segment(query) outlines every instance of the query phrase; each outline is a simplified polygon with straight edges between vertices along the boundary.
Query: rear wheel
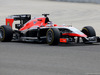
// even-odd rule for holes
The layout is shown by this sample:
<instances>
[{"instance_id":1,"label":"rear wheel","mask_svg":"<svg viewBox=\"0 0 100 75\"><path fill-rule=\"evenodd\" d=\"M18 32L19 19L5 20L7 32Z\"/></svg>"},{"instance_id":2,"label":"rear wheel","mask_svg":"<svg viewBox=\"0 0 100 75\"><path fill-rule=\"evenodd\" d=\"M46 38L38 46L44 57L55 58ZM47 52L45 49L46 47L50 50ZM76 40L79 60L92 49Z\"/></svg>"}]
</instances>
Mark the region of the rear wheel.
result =
<instances>
[{"instance_id":1,"label":"rear wheel","mask_svg":"<svg viewBox=\"0 0 100 75\"><path fill-rule=\"evenodd\" d=\"M7 42L12 40L13 35L13 31L11 27L7 25L2 25L4 26L0 26L0 41L3 42Z\"/></svg>"},{"instance_id":2,"label":"rear wheel","mask_svg":"<svg viewBox=\"0 0 100 75\"><path fill-rule=\"evenodd\" d=\"M55 28L52 28L48 29L46 36L47 42L49 45L57 45L59 42L60 34L59 29Z\"/></svg>"}]
</instances>

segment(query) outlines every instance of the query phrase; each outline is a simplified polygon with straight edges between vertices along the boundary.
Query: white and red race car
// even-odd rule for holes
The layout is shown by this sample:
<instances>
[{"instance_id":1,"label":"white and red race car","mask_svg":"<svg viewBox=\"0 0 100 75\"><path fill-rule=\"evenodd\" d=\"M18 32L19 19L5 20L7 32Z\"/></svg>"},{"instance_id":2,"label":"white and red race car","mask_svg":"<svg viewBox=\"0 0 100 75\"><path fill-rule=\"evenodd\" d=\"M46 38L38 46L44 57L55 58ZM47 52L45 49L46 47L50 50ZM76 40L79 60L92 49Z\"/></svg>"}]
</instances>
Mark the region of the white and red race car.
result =
<instances>
[{"instance_id":1,"label":"white and red race car","mask_svg":"<svg viewBox=\"0 0 100 75\"><path fill-rule=\"evenodd\" d=\"M43 14L42 13L43 17L40 17L31 19L31 15L29 14L25 14L21 15L13 15L6 18L6 25L1 25L0 28L0 40L1 42L5 42L13 40L20 41L26 41L30 40L40 42L46 42L50 45L56 45L60 43L64 43L75 42L79 43L80 42L87 43L91 43L100 42L100 37L97 37L95 31L92 26L87 26L83 27L81 31L75 28L76 27L61 25L54 24L49 20L48 15L50 14ZM11 28L13 27L13 22L15 21L20 21L20 23L14 25L16 29Z\"/></svg>"}]
</instances>

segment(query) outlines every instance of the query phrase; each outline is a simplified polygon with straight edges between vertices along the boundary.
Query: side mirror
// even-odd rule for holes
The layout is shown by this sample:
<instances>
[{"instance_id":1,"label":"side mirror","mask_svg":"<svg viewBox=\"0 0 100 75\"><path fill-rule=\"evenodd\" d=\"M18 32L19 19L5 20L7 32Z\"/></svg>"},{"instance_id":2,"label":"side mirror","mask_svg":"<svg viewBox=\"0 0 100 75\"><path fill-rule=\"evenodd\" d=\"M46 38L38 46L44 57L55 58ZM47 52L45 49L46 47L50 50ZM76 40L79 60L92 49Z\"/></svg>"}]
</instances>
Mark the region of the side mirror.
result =
<instances>
[{"instance_id":1,"label":"side mirror","mask_svg":"<svg viewBox=\"0 0 100 75\"><path fill-rule=\"evenodd\" d=\"M15 28L20 29L21 28L21 24L15 24Z\"/></svg>"}]
</instances>

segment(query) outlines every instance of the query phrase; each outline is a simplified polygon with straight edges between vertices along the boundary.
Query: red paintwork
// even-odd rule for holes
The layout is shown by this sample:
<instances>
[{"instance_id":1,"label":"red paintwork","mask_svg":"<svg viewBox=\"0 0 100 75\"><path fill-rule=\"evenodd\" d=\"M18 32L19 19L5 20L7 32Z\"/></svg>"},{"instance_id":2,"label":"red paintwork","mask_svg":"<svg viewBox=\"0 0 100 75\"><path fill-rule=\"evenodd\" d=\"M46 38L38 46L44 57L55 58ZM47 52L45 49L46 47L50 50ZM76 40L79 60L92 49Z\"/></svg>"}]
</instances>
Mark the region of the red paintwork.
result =
<instances>
[{"instance_id":1,"label":"red paintwork","mask_svg":"<svg viewBox=\"0 0 100 75\"><path fill-rule=\"evenodd\" d=\"M67 43L67 39L63 38L60 38L60 42L63 43Z\"/></svg>"},{"instance_id":2,"label":"red paintwork","mask_svg":"<svg viewBox=\"0 0 100 75\"><path fill-rule=\"evenodd\" d=\"M41 27L39 26L44 26L44 27L48 24L46 23L45 22L45 17L41 17L43 18L37 18L33 20L30 21L23 26L20 30L21 31L28 29L34 26L35 27L36 26Z\"/></svg>"},{"instance_id":3,"label":"red paintwork","mask_svg":"<svg viewBox=\"0 0 100 75\"><path fill-rule=\"evenodd\" d=\"M10 19L6 18L6 25L10 25L12 28L12 25L14 21L14 19Z\"/></svg>"},{"instance_id":4,"label":"red paintwork","mask_svg":"<svg viewBox=\"0 0 100 75\"><path fill-rule=\"evenodd\" d=\"M61 35L67 35L72 36L83 37L88 37L84 34L81 35L81 34L70 33L64 33Z\"/></svg>"},{"instance_id":5,"label":"red paintwork","mask_svg":"<svg viewBox=\"0 0 100 75\"><path fill-rule=\"evenodd\" d=\"M55 24L54 24L55 27L59 25Z\"/></svg>"},{"instance_id":6,"label":"red paintwork","mask_svg":"<svg viewBox=\"0 0 100 75\"><path fill-rule=\"evenodd\" d=\"M27 29L41 27L49 27L45 25L47 25L47 23L45 23L45 21L46 17L42 17L40 18L36 18L32 20L29 21L25 24L24 25L19 31L27 30ZM84 34L80 34L72 33L63 33L62 35L74 36L79 37L88 37ZM8 25L8 22L11 27L12 27L12 26L14 19L8 19L7 17L6 21L6 25ZM59 26L56 24L55 24L51 26L58 27L66 27L68 26L59 25ZM61 37L60 42L67 42L67 40L66 39L62 39Z\"/></svg>"}]
</instances>

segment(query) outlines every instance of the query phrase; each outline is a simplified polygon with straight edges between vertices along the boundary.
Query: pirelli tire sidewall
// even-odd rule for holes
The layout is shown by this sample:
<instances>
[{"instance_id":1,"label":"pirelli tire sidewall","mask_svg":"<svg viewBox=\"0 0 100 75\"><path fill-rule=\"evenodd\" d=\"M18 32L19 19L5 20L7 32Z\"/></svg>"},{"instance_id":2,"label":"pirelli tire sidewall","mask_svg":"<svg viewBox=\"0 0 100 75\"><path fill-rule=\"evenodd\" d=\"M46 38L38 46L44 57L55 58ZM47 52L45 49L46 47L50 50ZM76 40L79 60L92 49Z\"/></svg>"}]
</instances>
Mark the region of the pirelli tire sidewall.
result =
<instances>
[{"instance_id":1,"label":"pirelli tire sidewall","mask_svg":"<svg viewBox=\"0 0 100 75\"><path fill-rule=\"evenodd\" d=\"M91 26L85 26L82 30L82 32L86 35L88 36L86 37L91 37L96 36L96 33L93 27ZM84 38L83 37L83 42L86 43L88 41ZM88 43L91 44L93 43Z\"/></svg>"},{"instance_id":2,"label":"pirelli tire sidewall","mask_svg":"<svg viewBox=\"0 0 100 75\"><path fill-rule=\"evenodd\" d=\"M13 31L11 27L7 25L4 25L0 26L0 31L1 29L3 36L2 34L2 38L0 38L0 41L3 42L8 42L12 40L13 35Z\"/></svg>"},{"instance_id":3,"label":"pirelli tire sidewall","mask_svg":"<svg viewBox=\"0 0 100 75\"><path fill-rule=\"evenodd\" d=\"M59 44L60 34L59 29L57 28L52 28L48 29L46 34L47 44L52 45L58 45Z\"/></svg>"},{"instance_id":4,"label":"pirelli tire sidewall","mask_svg":"<svg viewBox=\"0 0 100 75\"><path fill-rule=\"evenodd\" d=\"M97 36L96 35L96 33L93 27L91 26L87 26L83 28L82 31L82 32L88 36L89 37Z\"/></svg>"}]
</instances>

